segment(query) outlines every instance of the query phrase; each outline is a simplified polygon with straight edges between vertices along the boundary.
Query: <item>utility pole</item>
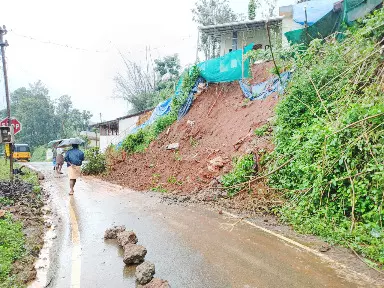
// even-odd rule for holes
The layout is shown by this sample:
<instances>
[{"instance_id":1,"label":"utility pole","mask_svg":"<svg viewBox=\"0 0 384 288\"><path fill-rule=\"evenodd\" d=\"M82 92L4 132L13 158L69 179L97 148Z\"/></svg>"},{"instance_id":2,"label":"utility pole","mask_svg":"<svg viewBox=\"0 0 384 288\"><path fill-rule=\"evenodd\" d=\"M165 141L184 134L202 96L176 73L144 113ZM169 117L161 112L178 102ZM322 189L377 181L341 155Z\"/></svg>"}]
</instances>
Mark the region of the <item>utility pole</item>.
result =
<instances>
[{"instance_id":1,"label":"utility pole","mask_svg":"<svg viewBox=\"0 0 384 288\"><path fill-rule=\"evenodd\" d=\"M0 44L1 48L2 64L3 68L4 80L6 99L7 108L8 126L12 127L11 126L11 116L10 101L9 90L7 72L5 54L5 47L8 46L8 42L3 40L3 36L7 34L7 31L5 25L1 26L3 27L0 26ZM9 143L10 157L10 179L12 183L13 181L13 143Z\"/></svg>"}]
</instances>

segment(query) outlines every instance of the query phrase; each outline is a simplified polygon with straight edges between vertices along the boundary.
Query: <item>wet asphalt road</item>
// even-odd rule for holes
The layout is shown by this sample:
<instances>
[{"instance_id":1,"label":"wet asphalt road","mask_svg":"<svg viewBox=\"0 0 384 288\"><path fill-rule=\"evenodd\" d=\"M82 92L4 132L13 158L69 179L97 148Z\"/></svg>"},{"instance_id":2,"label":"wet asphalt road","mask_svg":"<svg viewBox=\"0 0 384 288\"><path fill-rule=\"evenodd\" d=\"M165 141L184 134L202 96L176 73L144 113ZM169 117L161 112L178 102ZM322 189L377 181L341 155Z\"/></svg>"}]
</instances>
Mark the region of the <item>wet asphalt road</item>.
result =
<instances>
[{"instance_id":1,"label":"wet asphalt road","mask_svg":"<svg viewBox=\"0 0 384 288\"><path fill-rule=\"evenodd\" d=\"M63 177L54 175L50 163L33 163L32 165L44 173L47 179L42 184L51 196L51 203L57 213L56 220L59 224L56 229L57 237L54 241L50 260L51 264L48 275L49 287L136 287L134 276L135 267L126 267L122 260L122 250L112 241L104 241L103 236L105 230L113 225L123 225L136 232L140 244L146 247L148 251L146 259L156 265L156 277L168 280L173 288L219 288L232 287L251 288L274 287L359 287L340 276L337 271L314 255L244 223L240 222L230 231L228 224L236 221L214 212L196 207L184 207L162 203L155 194L137 192L91 178L80 179L76 185L74 197L68 196L68 182L65 169Z\"/></svg>"}]
</instances>

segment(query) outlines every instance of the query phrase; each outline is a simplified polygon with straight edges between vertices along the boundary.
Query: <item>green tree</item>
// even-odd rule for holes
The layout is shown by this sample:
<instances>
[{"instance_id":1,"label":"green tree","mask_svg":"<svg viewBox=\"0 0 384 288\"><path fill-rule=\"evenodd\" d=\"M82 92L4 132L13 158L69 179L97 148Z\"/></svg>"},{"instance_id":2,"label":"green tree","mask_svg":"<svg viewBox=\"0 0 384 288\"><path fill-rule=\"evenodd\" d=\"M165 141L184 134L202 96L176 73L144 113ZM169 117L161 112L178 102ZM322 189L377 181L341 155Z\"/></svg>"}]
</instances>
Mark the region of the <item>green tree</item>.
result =
<instances>
[{"instance_id":1,"label":"green tree","mask_svg":"<svg viewBox=\"0 0 384 288\"><path fill-rule=\"evenodd\" d=\"M195 8L192 9L193 20L200 25L205 26L221 24L237 21L239 17L231 8L228 0L198 0L195 4ZM201 45L200 49L204 52L206 58L215 57L219 56L220 46L218 40L214 37L210 37L205 34L201 35Z\"/></svg>"},{"instance_id":2,"label":"green tree","mask_svg":"<svg viewBox=\"0 0 384 288\"><path fill-rule=\"evenodd\" d=\"M56 106L56 115L57 115L60 127L59 129L59 133L62 138L67 138L70 133L71 135L72 129L70 120L69 116L71 116L71 111L73 107L73 105L70 96L66 95L62 95L57 101Z\"/></svg>"},{"instance_id":3,"label":"green tree","mask_svg":"<svg viewBox=\"0 0 384 288\"><path fill-rule=\"evenodd\" d=\"M73 108L73 104L70 96L66 95L62 95L57 101L56 106L56 113L59 123L60 127L59 129L60 133L60 138L67 138L72 137L78 135L80 131L86 130L89 124L89 120L91 119L92 115L89 111L84 110L81 112L80 110Z\"/></svg>"},{"instance_id":4,"label":"green tree","mask_svg":"<svg viewBox=\"0 0 384 288\"><path fill-rule=\"evenodd\" d=\"M254 20L256 16L256 5L255 0L250 0L248 6L248 19L250 20Z\"/></svg>"},{"instance_id":5,"label":"green tree","mask_svg":"<svg viewBox=\"0 0 384 288\"><path fill-rule=\"evenodd\" d=\"M141 66L134 62L128 60L123 57L124 62L126 67L125 73L118 73L114 79L116 87L115 94L118 98L122 98L131 104L131 113L140 112L153 107L158 103L154 103L156 98L155 86L153 82L153 78L148 73L143 70Z\"/></svg>"},{"instance_id":6,"label":"green tree","mask_svg":"<svg viewBox=\"0 0 384 288\"><path fill-rule=\"evenodd\" d=\"M30 84L28 88L22 87L15 90L11 95L11 105L12 117L16 117L22 124L23 128L21 132L16 135L16 143L27 143L34 149L42 145L46 145L50 141L57 138L61 138L74 137L78 135L80 131L87 129L92 114L88 111L82 111L74 109L70 96L66 95L62 96L55 102L50 99L49 92L42 82L40 81ZM0 111L1 116L6 117L6 110Z\"/></svg>"},{"instance_id":7,"label":"green tree","mask_svg":"<svg viewBox=\"0 0 384 288\"><path fill-rule=\"evenodd\" d=\"M167 56L161 59L157 59L153 62L155 62L155 67L154 69L159 79L156 84L156 91L158 92L166 89L171 90L177 82L180 75L180 61L178 55L174 53L174 55ZM159 95L156 96L159 98ZM158 99L161 100L163 99Z\"/></svg>"},{"instance_id":8,"label":"green tree","mask_svg":"<svg viewBox=\"0 0 384 288\"><path fill-rule=\"evenodd\" d=\"M24 142L28 144L33 148L47 143L58 136L58 125L57 118L55 114L55 108L48 94L48 90L41 81L39 81L31 85L30 83L29 89L23 87L16 90L12 93L11 98L13 111L13 115L22 123L23 127L22 131L16 136L16 141L20 143Z\"/></svg>"},{"instance_id":9,"label":"green tree","mask_svg":"<svg viewBox=\"0 0 384 288\"><path fill-rule=\"evenodd\" d=\"M172 77L176 78L179 77L180 73L180 61L177 53L173 55L163 57L165 58L155 60L155 68L154 70L162 77L168 74Z\"/></svg>"}]
</instances>

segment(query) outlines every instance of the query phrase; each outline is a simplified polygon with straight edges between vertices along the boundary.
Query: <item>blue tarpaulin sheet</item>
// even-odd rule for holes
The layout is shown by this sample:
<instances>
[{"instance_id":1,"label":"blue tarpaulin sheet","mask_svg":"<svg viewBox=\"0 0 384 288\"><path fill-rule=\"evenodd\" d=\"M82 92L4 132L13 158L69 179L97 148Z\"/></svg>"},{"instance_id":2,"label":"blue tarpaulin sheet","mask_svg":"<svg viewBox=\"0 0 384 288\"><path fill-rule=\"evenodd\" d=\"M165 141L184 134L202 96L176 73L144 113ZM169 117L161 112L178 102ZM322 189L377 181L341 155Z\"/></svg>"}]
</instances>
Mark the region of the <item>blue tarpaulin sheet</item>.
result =
<instances>
[{"instance_id":1,"label":"blue tarpaulin sheet","mask_svg":"<svg viewBox=\"0 0 384 288\"><path fill-rule=\"evenodd\" d=\"M187 99L184 104L180 108L178 112L178 120L179 120L187 114L189 110L193 103L195 94L197 93L199 84L205 82L205 79L199 76L189 94Z\"/></svg>"},{"instance_id":2,"label":"blue tarpaulin sheet","mask_svg":"<svg viewBox=\"0 0 384 288\"><path fill-rule=\"evenodd\" d=\"M171 110L172 99L179 96L181 92L182 80L183 78L181 77L176 87L174 95L166 100L158 104L147 121L131 130L131 134L135 133L139 130L144 128L149 125L153 123L160 117L167 115ZM181 119L189 110L193 102L193 98L197 90L199 84L205 81L202 77L199 77L196 82L189 94L189 96L186 101L184 105L182 106L178 112L178 118Z\"/></svg>"},{"instance_id":3,"label":"blue tarpaulin sheet","mask_svg":"<svg viewBox=\"0 0 384 288\"><path fill-rule=\"evenodd\" d=\"M313 1L305 2L297 4L293 6L293 20L298 23L304 25L306 20L304 7L307 7L307 23L309 27L314 24L331 11L333 10L334 4L337 0L315 0Z\"/></svg>"},{"instance_id":4,"label":"blue tarpaulin sheet","mask_svg":"<svg viewBox=\"0 0 384 288\"><path fill-rule=\"evenodd\" d=\"M166 100L158 104L154 110L153 111L149 119L145 122L139 126L138 126L133 129L132 128L131 134L135 133L139 130L144 128L149 125L150 125L155 122L157 118L167 115L171 110L172 97L171 97Z\"/></svg>"},{"instance_id":5,"label":"blue tarpaulin sheet","mask_svg":"<svg viewBox=\"0 0 384 288\"><path fill-rule=\"evenodd\" d=\"M282 82L282 85L278 77L269 78L271 79L251 86L247 84L240 80L239 83L245 97L251 100L260 100L264 99L270 95L275 92L282 94L291 76L291 72L285 72L280 74Z\"/></svg>"}]
</instances>

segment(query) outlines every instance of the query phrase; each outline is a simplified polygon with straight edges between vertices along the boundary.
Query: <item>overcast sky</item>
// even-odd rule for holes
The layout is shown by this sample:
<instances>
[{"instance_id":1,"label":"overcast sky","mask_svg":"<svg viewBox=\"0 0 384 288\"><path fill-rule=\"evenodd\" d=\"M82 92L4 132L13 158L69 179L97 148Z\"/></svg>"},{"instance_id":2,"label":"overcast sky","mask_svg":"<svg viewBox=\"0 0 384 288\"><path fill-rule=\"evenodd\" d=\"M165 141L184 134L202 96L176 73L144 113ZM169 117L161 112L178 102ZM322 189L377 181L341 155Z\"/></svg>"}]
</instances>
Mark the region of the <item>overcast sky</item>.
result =
<instances>
[{"instance_id":1,"label":"overcast sky","mask_svg":"<svg viewBox=\"0 0 384 288\"><path fill-rule=\"evenodd\" d=\"M90 110L94 116L92 121L100 121L100 112L103 121L126 115L128 108L126 101L113 98L114 83L112 78L124 69L118 51L122 52L126 57L144 64L146 56L146 46L150 47L150 56L154 59L175 53L179 54L183 66L194 62L196 51L197 25L192 20L191 10L196 0L151 0L139 1L115 0L103 1L93 0L61 1L43 0L25 1L3 0L0 12L0 25L6 25L9 32L5 37L9 43L6 53L9 81L11 91L41 79L47 87L53 100L65 94L70 95L76 108ZM248 0L231 0L231 7L238 13L247 13ZM0 74L0 108L5 107L4 81ZM295 1L280 0L281 6ZM65 47L49 43L54 43L69 46Z\"/></svg>"}]
</instances>

